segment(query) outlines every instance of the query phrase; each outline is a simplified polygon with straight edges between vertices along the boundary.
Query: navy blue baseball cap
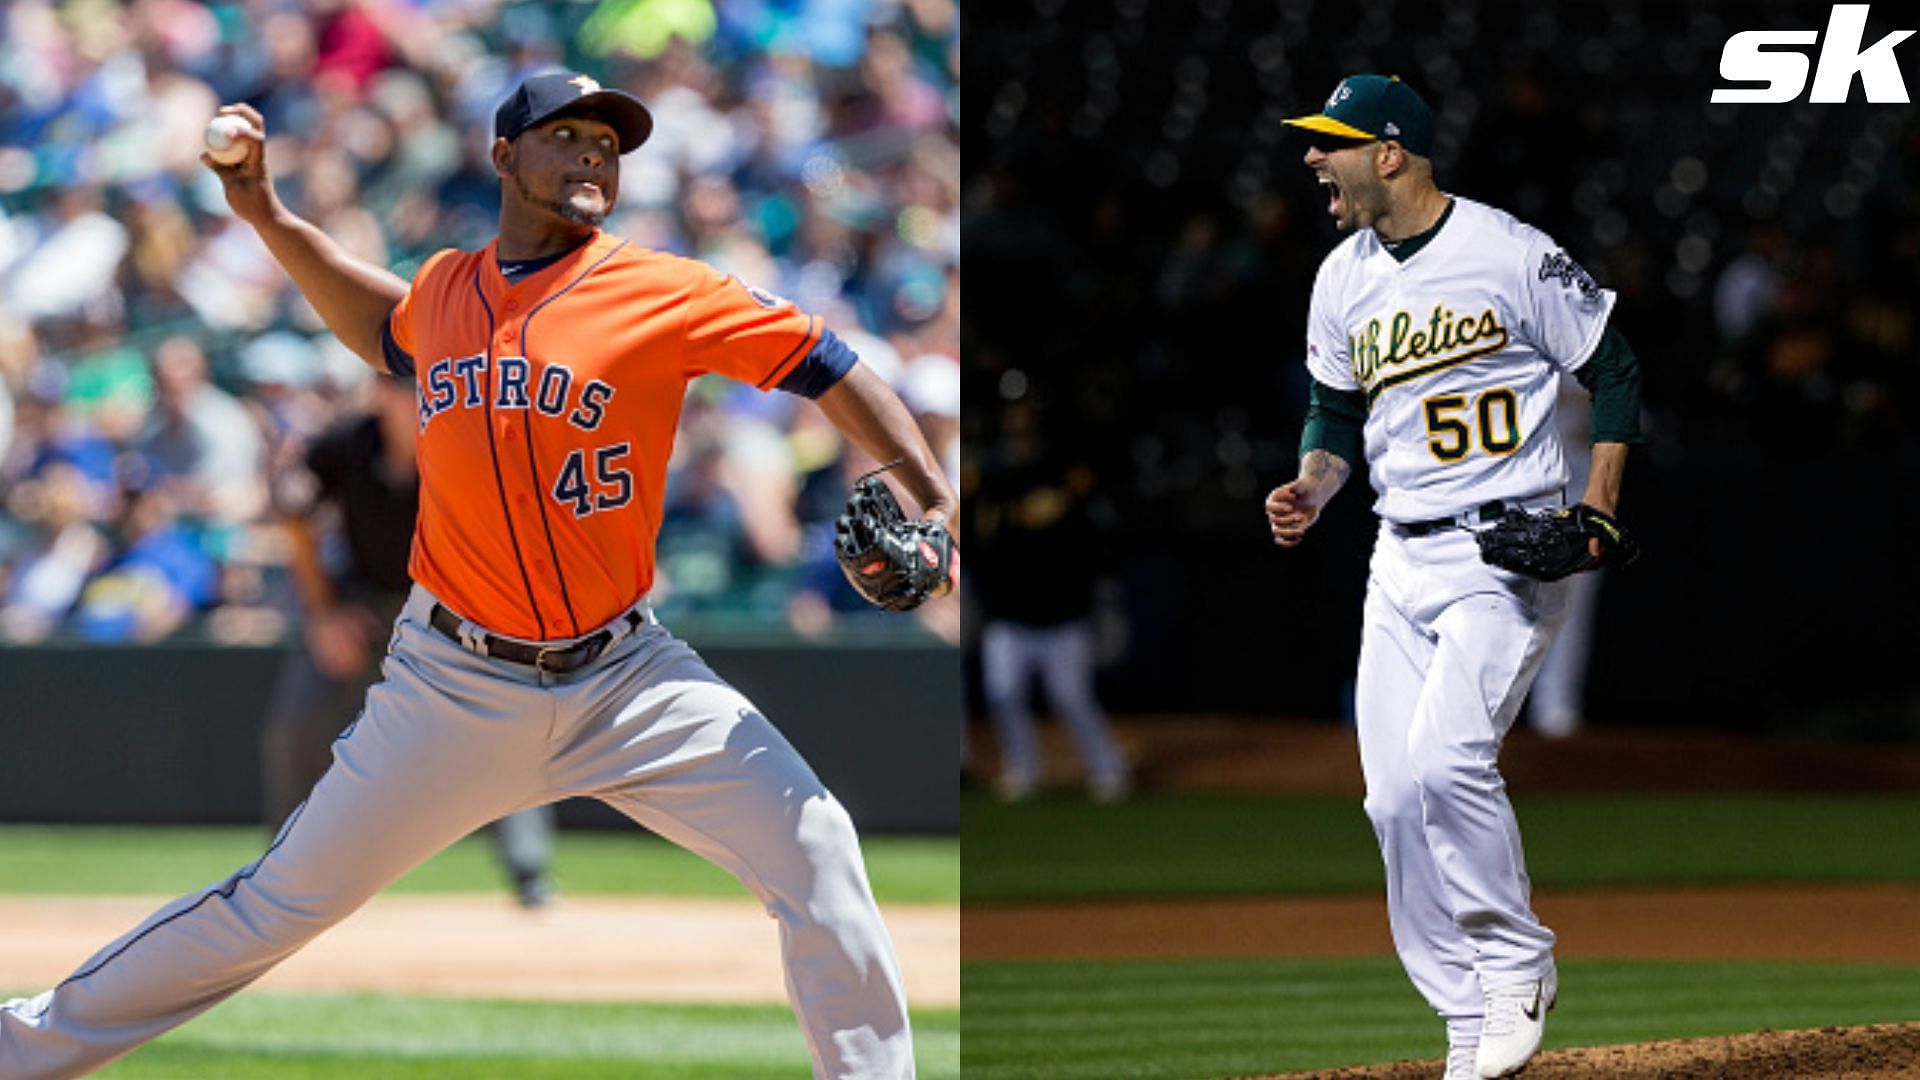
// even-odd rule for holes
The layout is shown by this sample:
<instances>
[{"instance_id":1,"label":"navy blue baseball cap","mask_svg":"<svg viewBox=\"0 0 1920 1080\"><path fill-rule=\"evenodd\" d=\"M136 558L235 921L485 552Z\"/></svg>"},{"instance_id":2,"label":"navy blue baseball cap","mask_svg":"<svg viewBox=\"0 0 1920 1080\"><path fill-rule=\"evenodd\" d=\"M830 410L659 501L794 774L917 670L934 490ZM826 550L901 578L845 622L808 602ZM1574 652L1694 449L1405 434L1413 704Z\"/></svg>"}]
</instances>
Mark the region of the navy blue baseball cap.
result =
<instances>
[{"instance_id":1,"label":"navy blue baseball cap","mask_svg":"<svg viewBox=\"0 0 1920 1080\"><path fill-rule=\"evenodd\" d=\"M1420 95L1396 76L1361 74L1345 78L1333 91L1320 114L1286 119L1284 123L1319 133L1362 142L1393 140L1415 155L1431 156L1435 125L1431 109Z\"/></svg>"},{"instance_id":2,"label":"navy blue baseball cap","mask_svg":"<svg viewBox=\"0 0 1920 1080\"><path fill-rule=\"evenodd\" d=\"M618 89L606 89L589 76L568 72L557 72L528 77L497 110L495 118L495 136L511 141L526 130L556 116L565 115L584 115L603 121L615 130L620 154L631 152L645 142L652 132L653 122L650 112L637 98Z\"/></svg>"}]
</instances>

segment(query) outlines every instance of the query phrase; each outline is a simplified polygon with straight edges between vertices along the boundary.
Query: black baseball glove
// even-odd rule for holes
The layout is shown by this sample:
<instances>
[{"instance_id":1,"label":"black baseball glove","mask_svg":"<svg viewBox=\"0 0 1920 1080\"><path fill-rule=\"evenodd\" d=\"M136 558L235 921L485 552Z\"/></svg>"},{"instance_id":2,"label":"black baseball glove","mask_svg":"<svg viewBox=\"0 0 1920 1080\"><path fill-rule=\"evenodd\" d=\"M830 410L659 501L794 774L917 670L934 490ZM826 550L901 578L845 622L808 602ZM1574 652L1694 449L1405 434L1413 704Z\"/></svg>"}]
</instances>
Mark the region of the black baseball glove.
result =
<instances>
[{"instance_id":1,"label":"black baseball glove","mask_svg":"<svg viewBox=\"0 0 1920 1080\"><path fill-rule=\"evenodd\" d=\"M835 554L848 580L863 597L884 610L911 611L932 597L945 595L957 586L959 570L958 544L940 521L907 520L892 492L877 476L891 464L860 478L835 525Z\"/></svg>"},{"instance_id":2,"label":"black baseball glove","mask_svg":"<svg viewBox=\"0 0 1920 1080\"><path fill-rule=\"evenodd\" d=\"M1506 512L1496 524L1475 534L1484 562L1542 581L1555 581L1575 573L1610 565L1627 565L1639 556L1639 546L1613 517L1583 503L1571 507L1532 512L1516 508ZM1599 539L1602 553L1595 558L1588 543L1593 539Z\"/></svg>"}]
</instances>

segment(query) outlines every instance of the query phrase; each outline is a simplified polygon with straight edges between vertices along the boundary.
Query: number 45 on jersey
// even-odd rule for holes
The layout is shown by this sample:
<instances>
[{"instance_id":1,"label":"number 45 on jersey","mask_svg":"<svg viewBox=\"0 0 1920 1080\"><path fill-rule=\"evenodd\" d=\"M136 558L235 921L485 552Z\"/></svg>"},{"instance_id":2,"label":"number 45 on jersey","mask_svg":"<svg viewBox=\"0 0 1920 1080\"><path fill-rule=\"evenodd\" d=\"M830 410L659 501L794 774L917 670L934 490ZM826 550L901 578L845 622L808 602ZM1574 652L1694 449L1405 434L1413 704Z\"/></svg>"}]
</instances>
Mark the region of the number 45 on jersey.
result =
<instances>
[{"instance_id":1,"label":"number 45 on jersey","mask_svg":"<svg viewBox=\"0 0 1920 1080\"><path fill-rule=\"evenodd\" d=\"M621 442L592 449L592 483L588 481L587 450L580 448L573 449L565 459L552 490L553 498L569 507L576 519L598 511L611 510L627 505L633 498L633 485L630 471L619 462L632 451L630 443Z\"/></svg>"}]
</instances>

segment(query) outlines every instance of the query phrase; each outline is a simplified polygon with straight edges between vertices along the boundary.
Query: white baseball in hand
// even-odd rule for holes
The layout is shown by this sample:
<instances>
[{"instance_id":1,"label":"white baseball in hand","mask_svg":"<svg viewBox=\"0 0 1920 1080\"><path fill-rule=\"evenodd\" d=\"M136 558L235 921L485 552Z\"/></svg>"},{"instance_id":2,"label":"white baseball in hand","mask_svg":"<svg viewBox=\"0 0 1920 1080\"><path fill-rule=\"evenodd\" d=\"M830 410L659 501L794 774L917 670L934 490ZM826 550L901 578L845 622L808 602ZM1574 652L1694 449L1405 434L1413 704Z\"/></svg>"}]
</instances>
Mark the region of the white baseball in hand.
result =
<instances>
[{"instance_id":1,"label":"white baseball in hand","mask_svg":"<svg viewBox=\"0 0 1920 1080\"><path fill-rule=\"evenodd\" d=\"M248 151L248 142L240 133L252 130L248 122L238 115L219 115L212 119L205 130L204 139L210 157L219 164L229 166L237 164L246 158Z\"/></svg>"}]
</instances>

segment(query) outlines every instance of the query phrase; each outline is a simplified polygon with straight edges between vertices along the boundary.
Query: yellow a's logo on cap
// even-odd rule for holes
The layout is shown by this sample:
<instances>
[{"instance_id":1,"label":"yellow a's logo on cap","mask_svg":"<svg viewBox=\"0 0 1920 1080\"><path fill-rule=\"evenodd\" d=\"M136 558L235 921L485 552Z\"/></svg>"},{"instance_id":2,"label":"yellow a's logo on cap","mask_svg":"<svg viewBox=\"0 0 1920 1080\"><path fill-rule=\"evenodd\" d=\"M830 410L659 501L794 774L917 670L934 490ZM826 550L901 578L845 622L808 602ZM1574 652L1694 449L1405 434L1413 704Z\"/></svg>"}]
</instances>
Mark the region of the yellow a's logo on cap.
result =
<instances>
[{"instance_id":1,"label":"yellow a's logo on cap","mask_svg":"<svg viewBox=\"0 0 1920 1080\"><path fill-rule=\"evenodd\" d=\"M579 87L582 95L599 92L603 87L595 80L587 75L582 75L568 81L569 85Z\"/></svg>"}]
</instances>

